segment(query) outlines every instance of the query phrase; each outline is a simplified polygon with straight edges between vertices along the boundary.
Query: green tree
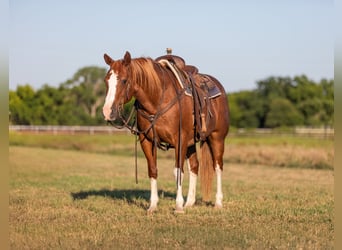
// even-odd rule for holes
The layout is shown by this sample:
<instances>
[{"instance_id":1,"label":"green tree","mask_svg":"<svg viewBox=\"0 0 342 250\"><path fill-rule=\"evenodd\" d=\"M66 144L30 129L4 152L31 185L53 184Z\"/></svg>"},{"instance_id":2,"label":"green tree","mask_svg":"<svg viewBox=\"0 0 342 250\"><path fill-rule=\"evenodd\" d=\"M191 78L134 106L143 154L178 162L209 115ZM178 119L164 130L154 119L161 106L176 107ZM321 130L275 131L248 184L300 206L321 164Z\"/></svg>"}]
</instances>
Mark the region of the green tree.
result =
<instances>
[{"instance_id":1,"label":"green tree","mask_svg":"<svg viewBox=\"0 0 342 250\"><path fill-rule=\"evenodd\" d=\"M230 114L230 125L234 127L238 127L238 125L242 115L242 112L239 106L237 98L237 94L230 94L228 95Z\"/></svg>"},{"instance_id":2,"label":"green tree","mask_svg":"<svg viewBox=\"0 0 342 250\"><path fill-rule=\"evenodd\" d=\"M258 81L257 84L257 91L261 97L265 98L270 99L277 97L280 97L287 98L288 95L292 86L292 82L291 78L287 77L270 77L266 79Z\"/></svg>"},{"instance_id":3,"label":"green tree","mask_svg":"<svg viewBox=\"0 0 342 250\"><path fill-rule=\"evenodd\" d=\"M270 117L276 117L273 105L275 103L281 106L278 99L280 98L288 100L293 106L291 109L295 112L292 116L297 117L300 112L302 118L291 120L292 121L298 121L298 123L293 124L293 122L287 122L280 120L279 121L277 126L288 126L292 124L291 126L299 125L318 126L326 124L332 124L333 110L331 104L333 101L333 81L322 80L319 84L309 79L304 75L297 76L292 79L288 77L270 77L257 82L257 91L261 99L264 100L263 104L264 116L260 116L260 121L261 127L267 127L272 126L276 123L274 119L270 123ZM286 107L287 104L283 103L282 106ZM266 119L268 120L266 124Z\"/></svg>"},{"instance_id":4,"label":"green tree","mask_svg":"<svg viewBox=\"0 0 342 250\"><path fill-rule=\"evenodd\" d=\"M104 68L94 67L86 67L82 68L76 72L72 78L67 81L64 85L69 88L76 104L82 108L84 112L88 115L95 121L100 117L102 118L102 114L99 109L103 104L106 91L106 87L104 81L106 71Z\"/></svg>"},{"instance_id":5,"label":"green tree","mask_svg":"<svg viewBox=\"0 0 342 250\"><path fill-rule=\"evenodd\" d=\"M322 87L322 96L323 94L322 104L323 114L321 115L321 119L322 123L326 126L332 126L334 121L334 81L332 80L329 81L325 79L322 79L320 83Z\"/></svg>"},{"instance_id":6,"label":"green tree","mask_svg":"<svg viewBox=\"0 0 342 250\"><path fill-rule=\"evenodd\" d=\"M256 92L258 96L262 103L262 107L259 113L259 123L261 128L267 127L266 122L267 117L265 116L271 111L271 105L274 99L281 98L286 99L289 94L290 94L293 82L292 82L291 78L287 77L269 77L265 79L257 82L257 87Z\"/></svg>"},{"instance_id":7,"label":"green tree","mask_svg":"<svg viewBox=\"0 0 342 250\"><path fill-rule=\"evenodd\" d=\"M241 91L229 94L230 116L231 126L242 128L292 126L304 125L311 126L333 126L334 118L334 80L323 79L318 83L309 79L304 75L293 77L269 77L257 82L257 88L253 90ZM105 68L93 67L84 67L77 71L72 78L63 83L57 88L46 85L36 91L29 85L18 86L16 91L9 91L9 99L10 121L13 124L71 125L91 125L104 124L101 108L104 102L106 88L103 80L106 72ZM123 115L127 118L134 102L134 100L124 106Z\"/></svg>"},{"instance_id":8,"label":"green tree","mask_svg":"<svg viewBox=\"0 0 342 250\"><path fill-rule=\"evenodd\" d=\"M11 123L16 124L20 124L27 125L32 124L34 117L33 119L33 114L34 112L32 108L33 107L35 92L31 86L27 84L23 86L18 86L16 91L10 91L9 94L9 103L10 119Z\"/></svg>"},{"instance_id":9,"label":"green tree","mask_svg":"<svg viewBox=\"0 0 342 250\"><path fill-rule=\"evenodd\" d=\"M314 82L310 80L304 75L300 76L295 76L293 82L294 82L294 86L293 93L294 91L297 98L294 100L290 100L296 103L299 103L306 100L314 98L322 98L323 91L321 85Z\"/></svg>"},{"instance_id":10,"label":"green tree","mask_svg":"<svg viewBox=\"0 0 342 250\"><path fill-rule=\"evenodd\" d=\"M284 126L290 126L301 125L303 122L303 117L301 114L289 100L284 98L274 98L271 103L269 112L267 113L266 118L265 126L271 128L279 127Z\"/></svg>"},{"instance_id":11,"label":"green tree","mask_svg":"<svg viewBox=\"0 0 342 250\"><path fill-rule=\"evenodd\" d=\"M84 67L77 71L72 78L63 83L57 88L45 85L36 92L30 85L18 86L17 91L9 91L9 99L10 119L13 124L42 125L90 125L103 124L103 120L101 108L103 104L106 90L104 79L106 72L105 68L93 67Z\"/></svg>"},{"instance_id":12,"label":"green tree","mask_svg":"<svg viewBox=\"0 0 342 250\"><path fill-rule=\"evenodd\" d=\"M303 115L305 120L304 124L310 126L316 126L321 124L321 122L319 114L321 113L322 107L322 100L318 98L311 98L313 99L308 99L303 101L299 103L299 109Z\"/></svg>"},{"instance_id":13,"label":"green tree","mask_svg":"<svg viewBox=\"0 0 342 250\"><path fill-rule=\"evenodd\" d=\"M230 113L232 120L232 126L235 126L243 128L247 128L258 127L260 126L260 119L263 115L263 100L260 99L258 95L255 91L240 91L240 92L232 94L229 96ZM236 112L240 112L237 115Z\"/></svg>"}]
</instances>

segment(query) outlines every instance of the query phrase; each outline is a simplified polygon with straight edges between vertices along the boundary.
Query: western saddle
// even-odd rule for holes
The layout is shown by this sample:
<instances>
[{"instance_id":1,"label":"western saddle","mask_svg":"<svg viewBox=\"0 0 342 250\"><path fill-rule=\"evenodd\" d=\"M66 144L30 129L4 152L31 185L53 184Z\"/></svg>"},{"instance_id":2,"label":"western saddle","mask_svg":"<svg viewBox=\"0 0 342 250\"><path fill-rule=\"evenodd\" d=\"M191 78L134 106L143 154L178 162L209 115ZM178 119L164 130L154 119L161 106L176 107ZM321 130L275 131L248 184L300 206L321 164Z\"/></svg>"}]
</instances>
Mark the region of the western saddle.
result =
<instances>
[{"instance_id":1,"label":"western saddle","mask_svg":"<svg viewBox=\"0 0 342 250\"><path fill-rule=\"evenodd\" d=\"M211 110L211 100L221 95L221 91L212 78L208 75L199 73L198 68L192 65L187 65L184 59L178 56L171 54L172 50L168 48L167 51L167 55L164 55L157 58L155 60L161 63L165 60L168 62L166 66L170 68L173 67L171 70L181 82L181 87L185 88L187 95L191 95L194 101L194 120L196 132L196 137L202 141L206 140L207 136L211 133L215 126L215 122L213 118L213 114Z\"/></svg>"}]
</instances>

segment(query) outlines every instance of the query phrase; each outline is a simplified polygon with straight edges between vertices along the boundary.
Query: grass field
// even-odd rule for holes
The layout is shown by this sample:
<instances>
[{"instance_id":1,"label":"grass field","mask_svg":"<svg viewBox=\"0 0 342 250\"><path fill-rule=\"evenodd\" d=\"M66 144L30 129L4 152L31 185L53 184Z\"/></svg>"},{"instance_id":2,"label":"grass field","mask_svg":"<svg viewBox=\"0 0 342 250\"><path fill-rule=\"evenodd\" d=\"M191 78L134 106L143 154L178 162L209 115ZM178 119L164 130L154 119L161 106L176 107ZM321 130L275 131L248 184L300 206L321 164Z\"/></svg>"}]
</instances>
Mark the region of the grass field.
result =
<instances>
[{"instance_id":1,"label":"grass field","mask_svg":"<svg viewBox=\"0 0 342 250\"><path fill-rule=\"evenodd\" d=\"M198 191L196 205L181 216L173 213L176 197L173 173L173 152L162 152L158 158L159 174L158 183L160 200L158 211L149 217L146 212L149 202L149 184L145 160L139 152L139 184L135 184L133 151L134 137L125 135L117 136L62 136L10 134L9 160L10 166L10 249L220 249L333 249L334 237L334 201L333 190L334 186L333 167L319 167L306 164L311 161L299 160L296 166L272 165L279 156L274 152L284 152L292 148L292 156L318 154L328 162L333 156L333 141L290 138L272 138L259 140L255 138L232 138L227 143L226 151L233 151L235 147L243 150L246 158L253 149L260 152L277 149L268 153L269 162L265 164L242 161L238 164L228 159L237 153L226 153L223 179L224 209L217 210L201 201L201 196ZM184 181L184 196L187 190L188 179Z\"/></svg>"},{"instance_id":2,"label":"grass field","mask_svg":"<svg viewBox=\"0 0 342 250\"><path fill-rule=\"evenodd\" d=\"M271 166L284 167L324 169L334 169L334 141L330 139L329 140L313 138L273 136L266 136L264 137L229 137L226 141L226 146L224 158L225 163L256 164ZM32 134L10 133L10 145L62 149L123 156L133 156L135 136L128 134L106 135L60 135ZM175 153L171 150L160 155L160 157L173 158ZM139 149L139 156L143 157L143 153Z\"/></svg>"}]
</instances>

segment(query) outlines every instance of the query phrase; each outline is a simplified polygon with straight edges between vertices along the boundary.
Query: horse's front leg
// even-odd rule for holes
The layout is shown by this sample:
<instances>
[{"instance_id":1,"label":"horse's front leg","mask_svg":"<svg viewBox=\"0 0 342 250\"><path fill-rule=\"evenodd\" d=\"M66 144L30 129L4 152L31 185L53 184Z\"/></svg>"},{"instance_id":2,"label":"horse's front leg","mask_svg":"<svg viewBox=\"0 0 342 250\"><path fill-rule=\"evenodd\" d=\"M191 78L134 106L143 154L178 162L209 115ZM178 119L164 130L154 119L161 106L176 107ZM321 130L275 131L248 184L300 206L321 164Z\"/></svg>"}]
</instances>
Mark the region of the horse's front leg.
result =
<instances>
[{"instance_id":1,"label":"horse's front leg","mask_svg":"<svg viewBox=\"0 0 342 250\"><path fill-rule=\"evenodd\" d=\"M181 168L177 168L177 166L174 170L174 174L177 186L176 206L176 208L175 213L180 213L184 212L183 208L184 200L182 192L182 184L184 175Z\"/></svg>"},{"instance_id":2,"label":"horse's front leg","mask_svg":"<svg viewBox=\"0 0 342 250\"><path fill-rule=\"evenodd\" d=\"M189 207L193 206L196 200L196 186L198 173L199 163L197 158L196 149L196 145L191 145L188 149L186 157L187 157L187 162L189 173L189 185L188 194L186 202L185 207Z\"/></svg>"},{"instance_id":3,"label":"horse's front leg","mask_svg":"<svg viewBox=\"0 0 342 250\"><path fill-rule=\"evenodd\" d=\"M151 189L150 196L150 205L148 209L149 214L150 213L154 212L157 208L157 204L159 200L158 196L157 181L158 172L157 169L157 160L156 162L157 156L157 151L152 142L147 139L144 135L140 134L139 137L141 144L141 146L147 160L148 169L148 173L150 180Z\"/></svg>"},{"instance_id":4,"label":"horse's front leg","mask_svg":"<svg viewBox=\"0 0 342 250\"><path fill-rule=\"evenodd\" d=\"M174 170L174 173L176 181L177 189L176 204L176 208L175 212L178 213L184 213L184 207L183 209L184 201L184 200L182 192L182 186L184 173L183 166L187 149L186 145L183 142L183 144L179 150L179 146L175 146L175 152L176 166Z\"/></svg>"},{"instance_id":5,"label":"horse's front leg","mask_svg":"<svg viewBox=\"0 0 342 250\"><path fill-rule=\"evenodd\" d=\"M157 209L157 204L159 200L158 195L157 182L157 178L151 177L150 180L151 190L150 201L150 205L147 212L152 213Z\"/></svg>"}]
</instances>

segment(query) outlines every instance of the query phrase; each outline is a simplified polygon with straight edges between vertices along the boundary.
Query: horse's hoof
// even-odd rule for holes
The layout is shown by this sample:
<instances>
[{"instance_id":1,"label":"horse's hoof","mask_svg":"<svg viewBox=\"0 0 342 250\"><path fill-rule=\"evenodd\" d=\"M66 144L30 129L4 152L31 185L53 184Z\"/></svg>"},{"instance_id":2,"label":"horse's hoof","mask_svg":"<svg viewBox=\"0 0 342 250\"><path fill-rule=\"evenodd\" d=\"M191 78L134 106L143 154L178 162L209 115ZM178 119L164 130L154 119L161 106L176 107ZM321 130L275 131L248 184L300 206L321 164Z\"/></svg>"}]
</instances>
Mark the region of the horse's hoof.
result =
<instances>
[{"instance_id":1,"label":"horse's hoof","mask_svg":"<svg viewBox=\"0 0 342 250\"><path fill-rule=\"evenodd\" d=\"M151 207L147 210L147 214L150 215L154 213L157 209L157 207Z\"/></svg>"},{"instance_id":2,"label":"horse's hoof","mask_svg":"<svg viewBox=\"0 0 342 250\"><path fill-rule=\"evenodd\" d=\"M174 212L176 214L184 214L185 212L183 208L176 208Z\"/></svg>"},{"instance_id":3,"label":"horse's hoof","mask_svg":"<svg viewBox=\"0 0 342 250\"><path fill-rule=\"evenodd\" d=\"M218 209L222 209L223 207L223 205L221 204L215 204L215 207L213 208Z\"/></svg>"},{"instance_id":4,"label":"horse's hoof","mask_svg":"<svg viewBox=\"0 0 342 250\"><path fill-rule=\"evenodd\" d=\"M191 202L185 202L187 203L183 206L186 208L189 208L193 206L195 202L195 201Z\"/></svg>"}]
</instances>

